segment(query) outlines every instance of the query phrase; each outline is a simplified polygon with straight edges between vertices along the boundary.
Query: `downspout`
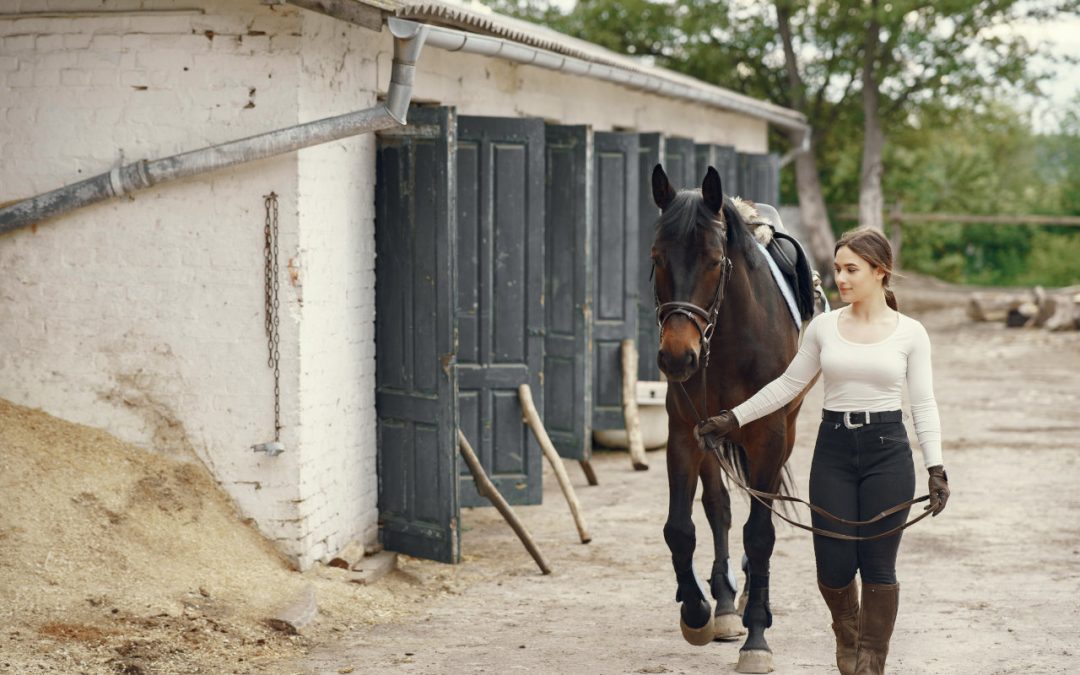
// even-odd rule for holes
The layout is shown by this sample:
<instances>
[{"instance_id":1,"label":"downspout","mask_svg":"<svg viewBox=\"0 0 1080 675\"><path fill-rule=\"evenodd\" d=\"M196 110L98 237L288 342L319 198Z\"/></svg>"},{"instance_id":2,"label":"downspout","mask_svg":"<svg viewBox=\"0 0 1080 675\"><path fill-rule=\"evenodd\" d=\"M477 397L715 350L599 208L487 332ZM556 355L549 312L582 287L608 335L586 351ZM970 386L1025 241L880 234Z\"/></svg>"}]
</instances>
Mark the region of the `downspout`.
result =
<instances>
[{"instance_id":1,"label":"downspout","mask_svg":"<svg viewBox=\"0 0 1080 675\"><path fill-rule=\"evenodd\" d=\"M411 98L416 62L424 45L427 32L426 25L392 31L395 38L391 79L385 104L371 108L311 122L156 160L140 160L88 179L17 202L0 209L0 234L4 234L89 205L162 183L261 159L352 136L406 124L406 116Z\"/></svg>"}]
</instances>

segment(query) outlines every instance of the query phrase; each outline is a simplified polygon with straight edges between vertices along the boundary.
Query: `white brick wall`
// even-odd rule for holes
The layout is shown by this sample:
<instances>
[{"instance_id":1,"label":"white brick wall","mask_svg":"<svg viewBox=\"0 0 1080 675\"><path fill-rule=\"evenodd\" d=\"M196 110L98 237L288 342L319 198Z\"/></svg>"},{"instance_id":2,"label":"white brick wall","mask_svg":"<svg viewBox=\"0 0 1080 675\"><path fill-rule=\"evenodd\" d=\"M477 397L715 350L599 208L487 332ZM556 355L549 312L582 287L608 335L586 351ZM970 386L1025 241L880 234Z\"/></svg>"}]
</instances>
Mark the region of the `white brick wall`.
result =
<instances>
[{"instance_id":1,"label":"white brick wall","mask_svg":"<svg viewBox=\"0 0 1080 675\"><path fill-rule=\"evenodd\" d=\"M281 196L282 260L297 248L297 156L289 155L157 187L82 210L0 238L0 268L10 271L0 283L0 395L72 420L104 428L131 442L203 461L240 506L287 553L300 560L303 530L299 507L298 319L291 285L282 285L282 383L286 454L272 460L251 452L249 445L272 438L272 374L267 367L263 319L263 195L275 189ZM114 16L0 21L0 77L6 94L0 96L1 202L25 197L101 173L122 159L157 158L296 123L298 115L299 52L295 40L276 50L267 37L300 31L299 10L275 11L251 1L204 3L205 14L156 16L151 12ZM98 2L21 2L25 11L97 8ZM145 2L143 7L173 7L173 2ZM248 31L265 31L252 47Z\"/></svg>"},{"instance_id":2,"label":"white brick wall","mask_svg":"<svg viewBox=\"0 0 1080 675\"><path fill-rule=\"evenodd\" d=\"M299 153L300 265L304 299L300 341L300 411L301 417L300 506L307 519L302 548L310 558L327 557L355 538L370 542L377 538L377 493L374 391L375 367L374 330L374 137L369 134L304 150ZM377 103L372 90L378 34L316 14L305 14L301 50L300 119L304 121L371 107Z\"/></svg>"},{"instance_id":3,"label":"white brick wall","mask_svg":"<svg viewBox=\"0 0 1080 675\"><path fill-rule=\"evenodd\" d=\"M329 557L354 538L370 544L378 535L374 392L374 136L366 135L154 188L84 209L0 239L0 396L93 426L158 451L199 457L247 515L301 567ZM289 6L266 7L255 0L195 0L183 4L204 12L154 14L154 8L176 9L172 0L141 0L135 14L0 21L0 202L23 198L104 172L119 162L158 158L278 128L372 106L389 81L391 38ZM634 128L735 145L746 152L766 149L766 126L758 121L624 90L612 85L430 48L421 55L414 98L457 106L462 114L540 117L604 129ZM251 453L249 445L272 439L272 385L263 326L263 194L280 195L281 375L284 454L273 459ZM99 0L21 0L5 11L98 10Z\"/></svg>"}]
</instances>

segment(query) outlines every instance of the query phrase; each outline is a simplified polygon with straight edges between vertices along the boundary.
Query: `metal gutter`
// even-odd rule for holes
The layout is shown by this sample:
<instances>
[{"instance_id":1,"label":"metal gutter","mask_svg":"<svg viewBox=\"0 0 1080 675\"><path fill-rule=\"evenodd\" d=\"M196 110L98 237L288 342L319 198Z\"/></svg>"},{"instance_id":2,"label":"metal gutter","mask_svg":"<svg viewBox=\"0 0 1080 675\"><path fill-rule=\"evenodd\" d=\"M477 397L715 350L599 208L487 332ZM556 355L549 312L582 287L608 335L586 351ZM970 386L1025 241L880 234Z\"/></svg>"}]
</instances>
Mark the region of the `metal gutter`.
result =
<instances>
[{"instance_id":1,"label":"metal gutter","mask_svg":"<svg viewBox=\"0 0 1080 675\"><path fill-rule=\"evenodd\" d=\"M609 82L646 92L698 103L764 120L784 129L806 131L810 129L801 113L760 101L717 87L685 78L688 82L673 73L669 76L608 63L602 63L555 52L504 38L477 34L390 16L387 22L393 34L415 30L416 26L426 25L429 31L426 44L442 49L504 59L513 62Z\"/></svg>"},{"instance_id":2,"label":"metal gutter","mask_svg":"<svg viewBox=\"0 0 1080 675\"><path fill-rule=\"evenodd\" d=\"M395 32L394 53L391 79L386 103L367 109L323 119L152 161L140 160L85 180L0 208L0 234L4 234L83 207L161 183L261 159L352 136L406 124L406 116L412 92L416 61L425 43L427 27L416 24Z\"/></svg>"}]
</instances>

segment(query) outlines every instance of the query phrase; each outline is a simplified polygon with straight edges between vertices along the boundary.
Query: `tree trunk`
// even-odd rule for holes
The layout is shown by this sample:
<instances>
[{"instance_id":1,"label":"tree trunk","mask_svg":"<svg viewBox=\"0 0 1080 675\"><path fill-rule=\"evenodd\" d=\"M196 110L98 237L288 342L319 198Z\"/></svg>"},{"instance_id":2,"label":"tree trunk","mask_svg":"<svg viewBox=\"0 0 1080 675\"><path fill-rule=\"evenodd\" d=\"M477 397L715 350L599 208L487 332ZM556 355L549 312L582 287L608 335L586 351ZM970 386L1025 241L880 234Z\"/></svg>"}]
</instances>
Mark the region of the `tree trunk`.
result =
<instances>
[{"instance_id":1,"label":"tree trunk","mask_svg":"<svg viewBox=\"0 0 1080 675\"><path fill-rule=\"evenodd\" d=\"M882 159L885 140L881 126L879 104L880 97L876 71L876 67L880 45L880 25L875 15L868 24L862 72L862 98L864 118L864 140L860 181L859 210L859 225L872 227L884 232L882 181L883 168ZM877 12L878 2L873 1L871 11Z\"/></svg>"},{"instance_id":2,"label":"tree trunk","mask_svg":"<svg viewBox=\"0 0 1080 675\"><path fill-rule=\"evenodd\" d=\"M831 285L835 240L824 201L812 135L809 149L795 158L796 185L799 202L801 223L809 240L808 245L813 267L817 269L825 286ZM778 29L782 39L785 57L785 66L793 107L806 115L807 109L804 84L799 73L797 59L791 27L791 5L786 2L776 2ZM802 136L799 132L791 131L788 136L793 148L802 145Z\"/></svg>"},{"instance_id":3,"label":"tree trunk","mask_svg":"<svg viewBox=\"0 0 1080 675\"><path fill-rule=\"evenodd\" d=\"M835 239L824 200L816 156L811 142L811 149L795 157L796 184L799 202L801 223L807 236L809 252L813 259L813 267L819 271L825 288L832 284Z\"/></svg>"}]
</instances>

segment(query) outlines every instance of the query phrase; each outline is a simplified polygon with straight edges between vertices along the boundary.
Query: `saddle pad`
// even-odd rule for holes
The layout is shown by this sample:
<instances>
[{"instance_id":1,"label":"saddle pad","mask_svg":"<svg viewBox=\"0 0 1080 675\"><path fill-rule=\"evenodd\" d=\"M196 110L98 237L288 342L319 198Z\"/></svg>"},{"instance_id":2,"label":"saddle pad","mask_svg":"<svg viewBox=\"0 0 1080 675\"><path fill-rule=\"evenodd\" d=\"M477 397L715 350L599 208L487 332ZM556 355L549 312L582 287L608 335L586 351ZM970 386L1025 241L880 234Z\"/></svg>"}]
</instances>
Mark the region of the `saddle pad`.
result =
<instances>
[{"instance_id":1,"label":"saddle pad","mask_svg":"<svg viewBox=\"0 0 1080 675\"><path fill-rule=\"evenodd\" d=\"M800 332L802 327L802 322L799 310L794 296L794 292L788 284L778 266L773 258L762 244L754 237L754 242L767 262L773 277L782 294L797 328Z\"/></svg>"}]
</instances>

